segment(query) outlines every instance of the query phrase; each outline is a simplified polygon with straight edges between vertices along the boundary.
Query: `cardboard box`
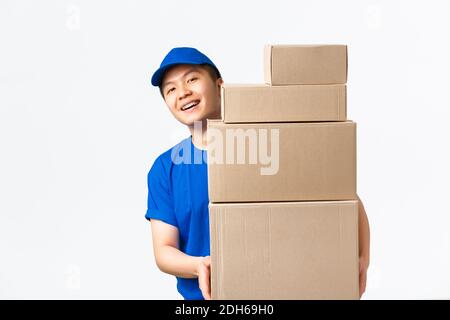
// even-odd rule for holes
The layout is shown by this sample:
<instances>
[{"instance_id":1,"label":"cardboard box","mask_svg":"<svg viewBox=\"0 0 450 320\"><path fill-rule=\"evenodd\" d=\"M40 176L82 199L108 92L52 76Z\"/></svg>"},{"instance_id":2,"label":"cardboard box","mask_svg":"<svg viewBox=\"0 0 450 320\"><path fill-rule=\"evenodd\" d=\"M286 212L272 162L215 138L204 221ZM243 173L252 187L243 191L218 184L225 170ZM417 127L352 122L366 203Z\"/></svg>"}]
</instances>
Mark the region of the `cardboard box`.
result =
<instances>
[{"instance_id":1,"label":"cardboard box","mask_svg":"<svg viewBox=\"0 0 450 320\"><path fill-rule=\"evenodd\" d=\"M265 83L273 85L314 84L343 84L347 82L347 45L266 45L264 49L264 65Z\"/></svg>"},{"instance_id":2,"label":"cardboard box","mask_svg":"<svg viewBox=\"0 0 450 320\"><path fill-rule=\"evenodd\" d=\"M270 86L262 84L248 85L231 85L227 84L222 86L222 120L226 123L274 122L311 121L346 121L346 85L303 85L281 86Z\"/></svg>"},{"instance_id":3,"label":"cardboard box","mask_svg":"<svg viewBox=\"0 0 450 320\"><path fill-rule=\"evenodd\" d=\"M208 149L207 156L208 168L209 198L211 202L240 202L330 200L356 200L356 123L351 121L339 122L296 123L272 123L226 124L218 120L208 120Z\"/></svg>"},{"instance_id":4,"label":"cardboard box","mask_svg":"<svg viewBox=\"0 0 450 320\"><path fill-rule=\"evenodd\" d=\"M335 299L359 299L358 226L358 201L337 201L335 202L282 202L278 203L210 204L211 264L211 281L212 299Z\"/></svg>"}]
</instances>

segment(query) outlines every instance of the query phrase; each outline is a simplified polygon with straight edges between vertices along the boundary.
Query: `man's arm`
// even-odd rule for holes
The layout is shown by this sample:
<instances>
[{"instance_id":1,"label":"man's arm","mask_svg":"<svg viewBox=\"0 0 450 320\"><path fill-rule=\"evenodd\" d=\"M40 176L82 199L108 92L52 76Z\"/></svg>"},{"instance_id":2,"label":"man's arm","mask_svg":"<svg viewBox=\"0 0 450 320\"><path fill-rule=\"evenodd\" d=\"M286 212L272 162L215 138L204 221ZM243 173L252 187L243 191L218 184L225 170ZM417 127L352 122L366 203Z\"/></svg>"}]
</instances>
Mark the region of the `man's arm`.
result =
<instances>
[{"instance_id":1,"label":"man's arm","mask_svg":"<svg viewBox=\"0 0 450 320\"><path fill-rule=\"evenodd\" d=\"M358 206L359 232L359 248L360 286L360 297L365 292L367 275L367 270L369 266L370 260L370 229L368 220L366 212L363 204L358 195Z\"/></svg>"},{"instance_id":2,"label":"man's arm","mask_svg":"<svg viewBox=\"0 0 450 320\"><path fill-rule=\"evenodd\" d=\"M178 245L179 233L178 228L159 220L151 219L152 239L155 258L158 268L163 272L182 278L199 278L199 287L205 299L211 299L210 292L210 257L198 257L188 255L179 250L179 243Z\"/></svg>"},{"instance_id":3,"label":"man's arm","mask_svg":"<svg viewBox=\"0 0 450 320\"><path fill-rule=\"evenodd\" d=\"M359 221L359 255L366 260L368 266L370 260L370 231L369 224L366 212L363 204L361 200L358 195L359 205L358 203Z\"/></svg>"},{"instance_id":4,"label":"man's arm","mask_svg":"<svg viewBox=\"0 0 450 320\"><path fill-rule=\"evenodd\" d=\"M151 224L153 248L156 262L159 269L164 272L182 278L198 278L198 270L202 257L198 257L190 256L180 251L178 242L179 236L178 228L159 220L151 219Z\"/></svg>"}]
</instances>

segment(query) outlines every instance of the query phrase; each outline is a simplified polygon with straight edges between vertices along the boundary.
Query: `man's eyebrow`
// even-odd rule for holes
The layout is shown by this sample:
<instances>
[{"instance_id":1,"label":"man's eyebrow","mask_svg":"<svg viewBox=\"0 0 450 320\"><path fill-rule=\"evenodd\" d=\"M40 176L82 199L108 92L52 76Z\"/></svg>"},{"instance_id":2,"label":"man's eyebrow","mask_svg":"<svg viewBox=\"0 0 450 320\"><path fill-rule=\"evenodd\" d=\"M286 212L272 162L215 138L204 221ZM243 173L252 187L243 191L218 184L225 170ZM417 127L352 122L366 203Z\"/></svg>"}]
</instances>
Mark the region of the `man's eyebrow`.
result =
<instances>
[{"instance_id":1,"label":"man's eyebrow","mask_svg":"<svg viewBox=\"0 0 450 320\"><path fill-rule=\"evenodd\" d=\"M190 69L181 76L184 77L190 73L198 71L197 70L196 68L192 68ZM163 88L169 84L174 83L171 81L167 81L169 82L164 82L162 88L163 86Z\"/></svg>"}]
</instances>

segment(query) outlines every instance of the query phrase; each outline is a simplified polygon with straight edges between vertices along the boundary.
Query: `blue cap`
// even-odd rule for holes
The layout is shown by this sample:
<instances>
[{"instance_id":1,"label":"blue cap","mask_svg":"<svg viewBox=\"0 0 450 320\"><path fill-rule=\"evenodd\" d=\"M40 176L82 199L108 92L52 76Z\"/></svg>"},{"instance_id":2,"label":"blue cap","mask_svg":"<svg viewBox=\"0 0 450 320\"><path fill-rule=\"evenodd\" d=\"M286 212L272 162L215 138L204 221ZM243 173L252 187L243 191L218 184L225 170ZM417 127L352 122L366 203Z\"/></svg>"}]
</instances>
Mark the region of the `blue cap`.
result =
<instances>
[{"instance_id":1,"label":"blue cap","mask_svg":"<svg viewBox=\"0 0 450 320\"><path fill-rule=\"evenodd\" d=\"M171 67L178 64L196 64L194 65L206 64L211 65L217 72L220 78L220 73L217 68L211 60L204 54L194 48L186 47L176 47L171 50L165 57L161 63L159 69L155 71L151 79L152 86L160 86L163 77L165 72Z\"/></svg>"}]
</instances>

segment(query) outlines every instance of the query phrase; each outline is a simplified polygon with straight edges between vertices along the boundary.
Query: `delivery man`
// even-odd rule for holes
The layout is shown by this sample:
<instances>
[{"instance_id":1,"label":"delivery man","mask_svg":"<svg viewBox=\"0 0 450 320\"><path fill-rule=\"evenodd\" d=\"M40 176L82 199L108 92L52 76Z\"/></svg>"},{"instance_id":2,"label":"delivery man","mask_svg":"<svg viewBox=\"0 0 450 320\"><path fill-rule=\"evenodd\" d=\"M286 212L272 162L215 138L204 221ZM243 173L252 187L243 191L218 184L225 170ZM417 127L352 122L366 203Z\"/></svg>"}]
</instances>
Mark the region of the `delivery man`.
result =
<instances>
[{"instance_id":1,"label":"delivery man","mask_svg":"<svg viewBox=\"0 0 450 320\"><path fill-rule=\"evenodd\" d=\"M151 78L152 85L157 87L169 110L177 120L188 127L191 135L163 153L155 160L147 176L148 188L148 205L145 217L151 222L153 247L156 263L161 271L176 276L178 292L187 300L210 299L210 246L206 152L207 147L206 130L206 119L219 119L221 106L221 87L223 80L217 67L207 56L195 48L179 47L171 49ZM369 223L362 203L359 199L360 288L360 296L365 290L367 270L369 265Z\"/></svg>"}]
</instances>

